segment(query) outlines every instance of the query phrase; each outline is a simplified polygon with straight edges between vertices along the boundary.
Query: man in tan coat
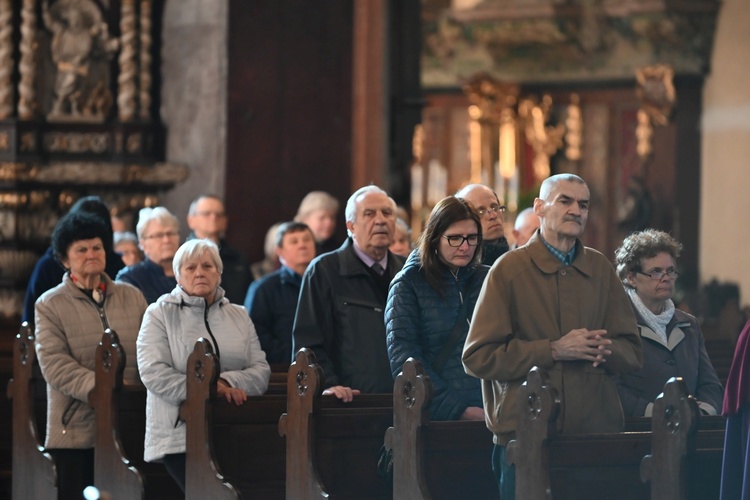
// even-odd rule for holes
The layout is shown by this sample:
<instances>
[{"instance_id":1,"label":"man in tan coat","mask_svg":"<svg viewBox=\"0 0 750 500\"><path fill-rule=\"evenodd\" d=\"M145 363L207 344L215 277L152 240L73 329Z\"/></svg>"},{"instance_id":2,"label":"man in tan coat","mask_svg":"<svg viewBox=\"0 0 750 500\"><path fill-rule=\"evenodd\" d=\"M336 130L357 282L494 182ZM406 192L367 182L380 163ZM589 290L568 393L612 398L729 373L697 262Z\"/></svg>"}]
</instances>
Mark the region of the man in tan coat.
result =
<instances>
[{"instance_id":1,"label":"man in tan coat","mask_svg":"<svg viewBox=\"0 0 750 500\"><path fill-rule=\"evenodd\" d=\"M612 375L637 370L642 362L641 345L629 300L610 262L600 253L583 245L579 238L583 231L588 217L590 193L584 180L572 174L559 174L545 180L534 203L534 212L540 219L540 229L527 244L504 255L492 266L478 300L463 353L463 362L467 373L482 379L484 403L488 426L494 435L493 469L496 473L502 499L513 499L515 494L515 470L506 463L506 444L514 438L518 416L517 399L518 391L532 366L539 366L549 371L551 383L559 390L562 401L560 431L565 433L616 432L621 430L624 419Z\"/></svg>"}]
</instances>

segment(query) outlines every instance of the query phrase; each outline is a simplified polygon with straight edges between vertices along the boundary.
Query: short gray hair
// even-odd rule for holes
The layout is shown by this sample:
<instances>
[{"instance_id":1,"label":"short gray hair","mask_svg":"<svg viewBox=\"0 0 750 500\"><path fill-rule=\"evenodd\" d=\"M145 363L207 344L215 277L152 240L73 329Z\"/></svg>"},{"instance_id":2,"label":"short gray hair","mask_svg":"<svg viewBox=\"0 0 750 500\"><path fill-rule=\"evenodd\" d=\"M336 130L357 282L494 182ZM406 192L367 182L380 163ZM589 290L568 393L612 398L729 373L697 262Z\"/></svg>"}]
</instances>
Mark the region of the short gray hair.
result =
<instances>
[{"instance_id":1,"label":"short gray hair","mask_svg":"<svg viewBox=\"0 0 750 500\"><path fill-rule=\"evenodd\" d=\"M356 219L356 207L357 199L369 193L381 193L390 198L387 192L375 185L369 185L360 188L351 195L348 200L345 209L345 222L354 222ZM391 198L391 202L393 203L395 209L395 203Z\"/></svg>"},{"instance_id":2,"label":"short gray hair","mask_svg":"<svg viewBox=\"0 0 750 500\"><path fill-rule=\"evenodd\" d=\"M539 198L546 201L549 195L560 182L576 182L584 185L588 185L584 179L577 175L569 173L563 173L561 174L557 174L549 177L542 182L539 193Z\"/></svg>"},{"instance_id":3,"label":"short gray hair","mask_svg":"<svg viewBox=\"0 0 750 500\"><path fill-rule=\"evenodd\" d=\"M152 208L148 207L140 209L136 230L139 240L143 240L145 236L145 232L148 226L151 222L156 221L165 226L172 226L179 232L180 225L178 219L169 210L161 206Z\"/></svg>"},{"instance_id":4,"label":"short gray hair","mask_svg":"<svg viewBox=\"0 0 750 500\"><path fill-rule=\"evenodd\" d=\"M180 268L186 263L202 256L207 253L213 261L220 275L223 271L223 263L220 256L218 246L212 241L208 239L191 239L182 244L174 255L172 263L175 278L179 283L180 275Z\"/></svg>"},{"instance_id":5,"label":"short gray hair","mask_svg":"<svg viewBox=\"0 0 750 500\"><path fill-rule=\"evenodd\" d=\"M388 193L381 188L375 185L368 185L360 188L351 195L348 200L345 209L345 222L355 222L356 218L356 209L357 199L370 193L382 193L390 200L395 211L396 207L396 203L388 194ZM352 236L351 231L347 229L347 235Z\"/></svg>"}]
</instances>

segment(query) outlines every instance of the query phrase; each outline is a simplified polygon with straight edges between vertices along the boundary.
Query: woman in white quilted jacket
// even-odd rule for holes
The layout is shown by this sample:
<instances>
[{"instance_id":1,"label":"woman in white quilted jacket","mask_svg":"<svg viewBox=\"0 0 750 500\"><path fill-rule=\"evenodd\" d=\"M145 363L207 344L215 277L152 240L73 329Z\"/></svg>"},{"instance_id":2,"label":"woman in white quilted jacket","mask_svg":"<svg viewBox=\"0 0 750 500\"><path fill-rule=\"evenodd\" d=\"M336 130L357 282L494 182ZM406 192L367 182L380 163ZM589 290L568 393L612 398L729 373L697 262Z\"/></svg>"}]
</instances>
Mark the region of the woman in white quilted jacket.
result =
<instances>
[{"instance_id":1,"label":"woman in white quilted jacket","mask_svg":"<svg viewBox=\"0 0 750 500\"><path fill-rule=\"evenodd\" d=\"M186 437L185 424L178 419L179 404L186 399L186 364L197 340L202 337L210 341L220 362L221 372L216 394L238 405L243 404L248 395L260 395L266 391L271 371L245 307L229 303L220 284L223 267L217 246L210 240L193 239L183 244L174 255L173 268L177 285L171 293L163 296L146 311L137 342L137 359L141 378L148 391L144 459L149 462L162 461L171 475L184 491Z\"/></svg>"}]
</instances>

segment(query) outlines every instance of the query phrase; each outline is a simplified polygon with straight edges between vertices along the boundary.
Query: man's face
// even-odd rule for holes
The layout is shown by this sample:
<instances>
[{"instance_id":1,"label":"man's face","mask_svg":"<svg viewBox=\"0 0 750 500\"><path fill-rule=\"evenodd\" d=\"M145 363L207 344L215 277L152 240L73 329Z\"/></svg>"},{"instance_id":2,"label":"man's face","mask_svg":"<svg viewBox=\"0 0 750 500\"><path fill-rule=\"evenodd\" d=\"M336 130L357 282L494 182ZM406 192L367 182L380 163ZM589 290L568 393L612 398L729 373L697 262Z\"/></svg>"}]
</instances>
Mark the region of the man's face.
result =
<instances>
[{"instance_id":1,"label":"man's face","mask_svg":"<svg viewBox=\"0 0 750 500\"><path fill-rule=\"evenodd\" d=\"M143 238L139 241L145 256L155 263L160 263L172 260L179 246L179 235L178 228L171 225L164 225L157 220L152 220L145 229Z\"/></svg>"},{"instance_id":2,"label":"man's face","mask_svg":"<svg viewBox=\"0 0 750 500\"><path fill-rule=\"evenodd\" d=\"M472 204L477 211L483 211L484 215L481 216L481 220L483 236L483 241L493 241L497 240L504 235L504 215L501 210L497 210L501 205L498 200L493 191L485 186L478 186L469 191L463 198Z\"/></svg>"},{"instance_id":3,"label":"man's face","mask_svg":"<svg viewBox=\"0 0 750 500\"><path fill-rule=\"evenodd\" d=\"M540 222L538 217L533 213L527 213L516 229L514 227L513 233L517 247L521 247L527 243L533 235L536 230L540 227Z\"/></svg>"},{"instance_id":4,"label":"man's face","mask_svg":"<svg viewBox=\"0 0 750 500\"><path fill-rule=\"evenodd\" d=\"M216 241L223 237L227 227L227 219L223 203L219 200L212 198L201 198L196 205L194 214L187 217L188 226L198 238L207 238Z\"/></svg>"},{"instance_id":5,"label":"man's face","mask_svg":"<svg viewBox=\"0 0 750 500\"><path fill-rule=\"evenodd\" d=\"M536 199L534 203L534 211L539 216L542 235L548 240L552 238L577 238L582 234L588 218L590 193L587 186L578 182L560 181L549 194L547 200Z\"/></svg>"},{"instance_id":6,"label":"man's face","mask_svg":"<svg viewBox=\"0 0 750 500\"><path fill-rule=\"evenodd\" d=\"M385 250L390 246L394 234L396 217L393 204L389 197L379 192L368 192L356 200L356 216L354 222L347 222L347 228L351 233L358 246L370 256L374 249Z\"/></svg>"},{"instance_id":7,"label":"man's face","mask_svg":"<svg viewBox=\"0 0 750 500\"><path fill-rule=\"evenodd\" d=\"M294 270L298 267L303 266L307 266L315 256L315 241L312 232L306 229L290 232L283 235L281 247L277 247L277 254L282 262L288 267Z\"/></svg>"}]
</instances>

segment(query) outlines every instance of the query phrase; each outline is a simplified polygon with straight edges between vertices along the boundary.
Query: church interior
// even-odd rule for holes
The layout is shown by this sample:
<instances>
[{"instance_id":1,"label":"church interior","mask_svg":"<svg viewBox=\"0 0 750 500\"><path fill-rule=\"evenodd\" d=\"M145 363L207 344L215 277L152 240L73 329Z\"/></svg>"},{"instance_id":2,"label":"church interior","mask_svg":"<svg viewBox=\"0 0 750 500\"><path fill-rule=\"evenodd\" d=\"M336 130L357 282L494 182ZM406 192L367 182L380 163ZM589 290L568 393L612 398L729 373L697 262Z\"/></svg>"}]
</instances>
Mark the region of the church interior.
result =
<instances>
[{"instance_id":1,"label":"church interior","mask_svg":"<svg viewBox=\"0 0 750 500\"><path fill-rule=\"evenodd\" d=\"M228 241L255 262L264 258L264 240L269 226L293 218L303 197L310 191L325 190L342 203L335 237L344 241L343 205L354 190L371 182L385 189L403 209L416 238L435 203L471 182L491 186L507 207L505 227L509 239L515 215L531 205L542 181L553 173L574 173L586 179L591 191L591 215L582 240L610 258L628 233L650 227L668 232L683 244L676 303L699 318L719 374L727 372L734 345L750 310L750 277L742 254L750 242L738 219L750 206L740 159L750 157L750 66L745 62L750 45L750 13L745 0L335 0L313 3L303 0L0 0L0 386L5 388L13 373L13 348L29 276L58 219L82 196L99 195L132 232L140 207L166 206L183 224L191 201L201 194L216 194L225 201ZM0 497L10 498L12 404L0 397ZM71 36L76 22L85 26L84 40Z\"/></svg>"}]
</instances>

